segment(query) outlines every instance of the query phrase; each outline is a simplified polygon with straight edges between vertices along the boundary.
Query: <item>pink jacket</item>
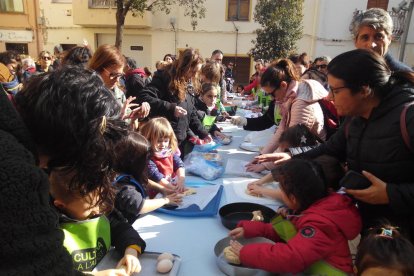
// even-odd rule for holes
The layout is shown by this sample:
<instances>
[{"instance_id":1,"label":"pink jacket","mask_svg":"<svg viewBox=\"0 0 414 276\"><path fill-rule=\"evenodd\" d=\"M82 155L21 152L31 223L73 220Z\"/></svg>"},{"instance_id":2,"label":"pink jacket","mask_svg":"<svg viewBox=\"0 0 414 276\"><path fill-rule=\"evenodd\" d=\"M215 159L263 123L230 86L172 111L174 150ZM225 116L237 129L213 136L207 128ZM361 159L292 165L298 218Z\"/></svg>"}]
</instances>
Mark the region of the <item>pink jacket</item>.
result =
<instances>
[{"instance_id":1,"label":"pink jacket","mask_svg":"<svg viewBox=\"0 0 414 276\"><path fill-rule=\"evenodd\" d=\"M298 216L291 220L297 230L297 234L286 243L282 242L270 223L257 222L253 221L243 221L239 223L238 227L244 227L245 238L264 237L276 241L276 244L261 243L245 245L240 252L240 258L241 262L244 266L263 269L275 273L296 273L303 272L314 263L320 260L324 260L332 266L347 273L353 274L351 256L348 244L348 240L354 239L360 232L362 225L361 219L357 209L349 197L334 193L316 202Z\"/></svg>"},{"instance_id":2,"label":"pink jacket","mask_svg":"<svg viewBox=\"0 0 414 276\"><path fill-rule=\"evenodd\" d=\"M288 88L288 93L292 91L296 93L296 98L288 98L285 102L278 104L283 106L289 111L283 117L275 133L267 145L262 149L261 154L275 152L278 147L278 142L281 135L288 127L300 124L304 124L314 133L324 140L325 140L326 134L324 127L324 116L321 107L317 101L329 95L328 92L319 82L312 80L303 80L299 82L292 81ZM274 168L274 164L271 162L268 163L264 163L265 167L270 170Z\"/></svg>"}]
</instances>

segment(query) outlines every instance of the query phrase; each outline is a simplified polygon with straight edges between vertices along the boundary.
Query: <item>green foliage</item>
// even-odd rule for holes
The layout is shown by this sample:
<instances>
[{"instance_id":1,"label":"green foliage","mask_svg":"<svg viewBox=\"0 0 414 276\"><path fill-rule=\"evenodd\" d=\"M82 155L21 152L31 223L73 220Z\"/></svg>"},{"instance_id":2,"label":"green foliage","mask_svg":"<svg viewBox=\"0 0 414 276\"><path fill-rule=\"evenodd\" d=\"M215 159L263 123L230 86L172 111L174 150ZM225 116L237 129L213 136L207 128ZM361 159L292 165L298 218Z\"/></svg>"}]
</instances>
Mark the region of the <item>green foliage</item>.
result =
<instances>
[{"instance_id":1,"label":"green foliage","mask_svg":"<svg viewBox=\"0 0 414 276\"><path fill-rule=\"evenodd\" d=\"M204 6L205 0L116 0L117 12L116 16L117 26L117 33L116 38L115 45L120 48L122 44L122 38L123 28L126 16L128 12L132 12L132 16L143 16L145 11L161 11L169 14L171 10L171 7L178 5L180 8L184 8L184 16L190 16L191 20L191 24L194 31L197 24L197 19L201 19L205 17L206 10Z\"/></svg>"},{"instance_id":2,"label":"green foliage","mask_svg":"<svg viewBox=\"0 0 414 276\"><path fill-rule=\"evenodd\" d=\"M261 24L262 28L256 30L257 38L251 42L256 45L248 53L256 59L262 58L261 59L271 60L278 58L286 57L291 53L296 50L296 42L302 37L303 33L302 20L303 16L302 12L303 4L303 0L258 0L254 14L254 20L260 24Z\"/></svg>"}]
</instances>

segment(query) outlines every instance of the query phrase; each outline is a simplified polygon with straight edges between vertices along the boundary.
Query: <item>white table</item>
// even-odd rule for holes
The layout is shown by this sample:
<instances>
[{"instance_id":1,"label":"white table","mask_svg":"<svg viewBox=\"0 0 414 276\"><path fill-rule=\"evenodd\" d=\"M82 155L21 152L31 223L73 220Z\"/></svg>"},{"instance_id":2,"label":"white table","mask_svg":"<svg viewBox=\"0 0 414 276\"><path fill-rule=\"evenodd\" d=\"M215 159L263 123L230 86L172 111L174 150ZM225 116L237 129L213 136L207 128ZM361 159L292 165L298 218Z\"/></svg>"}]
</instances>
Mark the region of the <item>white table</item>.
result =
<instances>
[{"instance_id":1,"label":"white table","mask_svg":"<svg viewBox=\"0 0 414 276\"><path fill-rule=\"evenodd\" d=\"M228 231L221 223L219 215L212 217L181 217L153 212L139 219L132 225L140 234L147 244L147 250L157 252L170 252L179 255L182 260L179 272L179 275L186 276L208 276L225 275L218 268L215 263L216 259L214 252L214 245L221 239L227 236ZM249 161L258 153L244 151L238 147L249 131L239 130L232 133L233 137L233 141L231 145L223 146L218 149L219 153L222 154L223 160L228 158ZM222 184L224 188L221 201L220 206L234 202L246 201L235 194L233 187L234 183L227 183L228 175L224 175L223 177L212 182ZM274 204L264 204L272 208L276 209L279 204L275 201ZM201 178L192 176L188 176L188 180L194 179L201 180ZM236 179L249 181L240 177ZM235 176L231 176L233 180Z\"/></svg>"}]
</instances>

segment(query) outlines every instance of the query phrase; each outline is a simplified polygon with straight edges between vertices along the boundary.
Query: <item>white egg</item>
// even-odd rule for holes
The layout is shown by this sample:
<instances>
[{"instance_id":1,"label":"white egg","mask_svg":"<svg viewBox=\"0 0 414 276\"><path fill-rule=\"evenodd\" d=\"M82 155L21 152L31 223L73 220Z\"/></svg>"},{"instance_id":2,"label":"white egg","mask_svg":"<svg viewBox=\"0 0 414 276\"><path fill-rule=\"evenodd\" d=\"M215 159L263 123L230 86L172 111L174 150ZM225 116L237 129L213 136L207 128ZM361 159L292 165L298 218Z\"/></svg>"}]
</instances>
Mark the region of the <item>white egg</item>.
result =
<instances>
[{"instance_id":1,"label":"white egg","mask_svg":"<svg viewBox=\"0 0 414 276\"><path fill-rule=\"evenodd\" d=\"M169 272L172 268L173 266L173 262L171 260L167 259L163 259L159 261L157 265L157 271L160 273L165 273Z\"/></svg>"},{"instance_id":2,"label":"white egg","mask_svg":"<svg viewBox=\"0 0 414 276\"><path fill-rule=\"evenodd\" d=\"M174 256L170 253L167 252L160 254L157 259L157 261L164 260L162 259L167 259L171 261L175 260L174 259Z\"/></svg>"}]
</instances>

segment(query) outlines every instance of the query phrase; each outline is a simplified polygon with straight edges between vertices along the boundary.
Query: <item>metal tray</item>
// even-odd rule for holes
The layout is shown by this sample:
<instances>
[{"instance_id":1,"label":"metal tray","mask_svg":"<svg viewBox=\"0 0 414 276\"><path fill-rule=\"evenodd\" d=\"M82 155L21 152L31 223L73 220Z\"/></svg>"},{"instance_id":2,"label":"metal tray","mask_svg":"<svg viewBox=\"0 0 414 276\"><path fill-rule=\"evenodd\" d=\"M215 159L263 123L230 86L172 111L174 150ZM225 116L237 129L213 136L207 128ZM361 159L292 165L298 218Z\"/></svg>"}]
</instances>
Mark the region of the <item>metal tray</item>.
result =
<instances>
[{"instance_id":1,"label":"metal tray","mask_svg":"<svg viewBox=\"0 0 414 276\"><path fill-rule=\"evenodd\" d=\"M134 276L137 275L160 276L174 276L178 275L179 268L181 263L181 258L177 255L173 254L174 258L173 266L170 272L162 274L157 272L156 268L157 264L157 258L162 253L156 252L144 252L144 254L140 255L139 258L141 265L142 269L140 273L134 273L130 275ZM95 268L93 271L100 271L108 269L114 269L121 257L114 249L111 249L102 260Z\"/></svg>"},{"instance_id":2,"label":"metal tray","mask_svg":"<svg viewBox=\"0 0 414 276\"><path fill-rule=\"evenodd\" d=\"M217 258L216 263L220 270L224 273L229 276L271 276L275 274L262 270L253 268L244 267L240 265L236 265L230 264L225 260L222 253L225 247L229 246L229 243L231 239L229 236L217 242L215 246L214 251ZM240 243L244 245L252 243L274 243L274 242L265 238L261 237L257 237L250 239L237 239Z\"/></svg>"}]
</instances>

